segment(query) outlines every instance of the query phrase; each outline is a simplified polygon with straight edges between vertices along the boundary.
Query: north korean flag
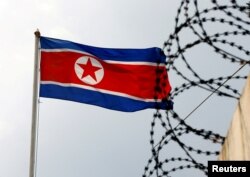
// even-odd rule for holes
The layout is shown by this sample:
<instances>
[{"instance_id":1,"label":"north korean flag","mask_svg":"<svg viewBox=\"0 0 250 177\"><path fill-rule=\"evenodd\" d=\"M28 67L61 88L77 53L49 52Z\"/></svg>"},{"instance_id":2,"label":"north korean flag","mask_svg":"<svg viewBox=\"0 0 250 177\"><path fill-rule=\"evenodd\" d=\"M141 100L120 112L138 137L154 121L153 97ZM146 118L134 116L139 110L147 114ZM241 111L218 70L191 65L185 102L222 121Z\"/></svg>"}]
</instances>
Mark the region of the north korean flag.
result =
<instances>
[{"instance_id":1,"label":"north korean flag","mask_svg":"<svg viewBox=\"0 0 250 177\"><path fill-rule=\"evenodd\" d=\"M168 79L167 71L164 64L166 57L160 48L135 49L116 49L93 47L68 41L44 37L40 37L40 49L41 53L40 62L40 97L54 98L95 105L114 110L129 112L137 111L148 108L153 108L170 109L173 104L166 99L171 89Z\"/></svg>"}]
</instances>

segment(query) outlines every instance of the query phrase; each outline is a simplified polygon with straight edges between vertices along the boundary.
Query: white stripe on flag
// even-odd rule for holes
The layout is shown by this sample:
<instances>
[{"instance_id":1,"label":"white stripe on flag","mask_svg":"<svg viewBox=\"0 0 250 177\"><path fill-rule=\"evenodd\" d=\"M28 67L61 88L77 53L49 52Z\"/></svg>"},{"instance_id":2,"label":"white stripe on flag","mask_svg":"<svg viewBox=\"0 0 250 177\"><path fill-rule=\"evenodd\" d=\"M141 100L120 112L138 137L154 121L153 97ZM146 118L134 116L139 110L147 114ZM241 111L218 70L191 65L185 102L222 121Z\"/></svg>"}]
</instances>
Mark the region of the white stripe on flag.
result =
<instances>
[{"instance_id":1,"label":"white stripe on flag","mask_svg":"<svg viewBox=\"0 0 250 177\"><path fill-rule=\"evenodd\" d=\"M134 96L124 93L118 92L102 89L96 88L89 86L82 85L78 84L70 83L63 83L52 81L41 81L41 84L45 85L50 84L52 84L65 87L73 87L80 88L88 90L96 91L102 93L110 94L112 95L124 97L139 101L150 102L161 102L161 101L159 98L158 100L152 99L145 99L138 97Z\"/></svg>"}]
</instances>

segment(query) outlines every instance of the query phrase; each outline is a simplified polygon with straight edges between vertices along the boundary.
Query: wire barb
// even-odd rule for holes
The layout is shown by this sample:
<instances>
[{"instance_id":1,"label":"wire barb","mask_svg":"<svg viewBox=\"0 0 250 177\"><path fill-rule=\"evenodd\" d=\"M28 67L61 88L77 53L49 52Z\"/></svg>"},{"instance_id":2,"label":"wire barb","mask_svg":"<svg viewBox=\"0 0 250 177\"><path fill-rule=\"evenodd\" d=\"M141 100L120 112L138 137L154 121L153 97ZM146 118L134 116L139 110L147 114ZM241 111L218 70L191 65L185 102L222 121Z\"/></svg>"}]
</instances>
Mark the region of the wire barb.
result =
<instances>
[{"instance_id":1,"label":"wire barb","mask_svg":"<svg viewBox=\"0 0 250 177\"><path fill-rule=\"evenodd\" d=\"M237 101L240 97L240 93L235 85L228 83L229 80L234 81L244 81L247 77L238 72L246 66L249 66L250 51L247 45L240 44L236 38L245 38L250 36L250 32L249 28L250 22L249 18L246 18L246 13L250 18L250 2L246 3L240 1L241 5L236 0L232 0L226 4L221 4L216 0L211 0L210 5L205 8L201 8L201 1L195 0L181 0L175 20L175 26L173 32L164 43L163 50L167 57L166 66L167 70L183 81L181 85L173 88L167 99L173 100L187 91L195 88L209 92L209 95L199 104L185 117L179 116L175 109L167 110L164 114L157 108L151 123L150 136L151 155L144 169L143 177L158 176L156 177L171 176L178 171L191 169L200 171L204 176L208 175L207 164L204 164L204 159L219 155L219 151L214 149L219 149L224 142L225 137L210 130L195 127L185 122L189 118L208 100L214 95L231 98ZM218 77L205 78L198 69L192 66L192 61L189 57L193 50L200 45L205 46L218 55L221 60L233 65L237 65L237 69L232 75L224 76L220 73ZM206 146L207 149L198 147L200 143L192 144L186 139L187 136L207 142L212 146ZM178 147L184 156L175 156L165 148L171 145L170 144ZM221 27L219 31L215 31L208 27L212 25ZM164 131L163 135L159 135L160 129ZM183 39L187 34L189 41ZM205 55L202 59L207 59ZM208 149L213 147L213 150Z\"/></svg>"}]
</instances>

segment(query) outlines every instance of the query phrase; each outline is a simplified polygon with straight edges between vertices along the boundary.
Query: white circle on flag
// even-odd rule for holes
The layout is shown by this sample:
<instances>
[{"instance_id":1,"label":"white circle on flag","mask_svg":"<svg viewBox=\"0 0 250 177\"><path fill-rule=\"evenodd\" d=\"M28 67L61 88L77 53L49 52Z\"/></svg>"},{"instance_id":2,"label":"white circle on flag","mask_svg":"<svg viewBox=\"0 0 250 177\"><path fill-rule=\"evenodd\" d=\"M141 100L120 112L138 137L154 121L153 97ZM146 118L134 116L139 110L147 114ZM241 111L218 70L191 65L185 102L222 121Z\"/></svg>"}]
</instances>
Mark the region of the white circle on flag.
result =
<instances>
[{"instance_id":1,"label":"white circle on flag","mask_svg":"<svg viewBox=\"0 0 250 177\"><path fill-rule=\"evenodd\" d=\"M104 69L100 62L96 59L90 56L82 56L76 60L74 68L75 70L75 72L78 78L83 82L90 85L95 85L99 83L103 79L104 75Z\"/></svg>"}]
</instances>

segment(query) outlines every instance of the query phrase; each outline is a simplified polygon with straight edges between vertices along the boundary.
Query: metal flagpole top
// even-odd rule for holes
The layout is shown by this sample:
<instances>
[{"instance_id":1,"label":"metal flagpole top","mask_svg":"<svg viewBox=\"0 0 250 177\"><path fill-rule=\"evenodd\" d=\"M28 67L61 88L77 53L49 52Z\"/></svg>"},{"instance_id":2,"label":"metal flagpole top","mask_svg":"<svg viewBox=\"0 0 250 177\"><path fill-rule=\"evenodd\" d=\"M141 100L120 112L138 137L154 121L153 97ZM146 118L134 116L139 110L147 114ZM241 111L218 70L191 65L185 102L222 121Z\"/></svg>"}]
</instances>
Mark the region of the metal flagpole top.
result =
<instances>
[{"instance_id":1,"label":"metal flagpole top","mask_svg":"<svg viewBox=\"0 0 250 177\"><path fill-rule=\"evenodd\" d=\"M39 29L37 29L34 33L37 38L40 38L41 36Z\"/></svg>"}]
</instances>

